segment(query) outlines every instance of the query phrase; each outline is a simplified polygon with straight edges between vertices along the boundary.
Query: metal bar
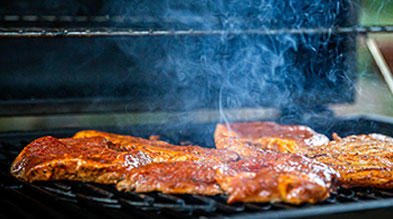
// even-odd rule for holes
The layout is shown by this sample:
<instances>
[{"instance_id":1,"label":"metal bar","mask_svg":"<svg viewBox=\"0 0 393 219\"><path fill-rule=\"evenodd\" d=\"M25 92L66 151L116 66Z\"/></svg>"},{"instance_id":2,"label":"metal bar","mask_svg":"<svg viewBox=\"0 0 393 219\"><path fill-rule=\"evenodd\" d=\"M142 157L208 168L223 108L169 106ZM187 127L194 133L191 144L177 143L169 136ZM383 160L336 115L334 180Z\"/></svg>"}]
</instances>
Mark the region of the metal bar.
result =
<instances>
[{"instance_id":1,"label":"metal bar","mask_svg":"<svg viewBox=\"0 0 393 219\"><path fill-rule=\"evenodd\" d=\"M100 23L106 22L123 23L127 23L125 22L134 23L140 22L147 23L164 23L178 23L179 19L175 17L151 16L143 15L145 16L135 16L113 15L96 15L92 16L82 15L22 15L14 15L10 14L8 15L0 15L0 21L9 23L16 22L28 22L32 23L37 22L53 22L72 23L77 22ZM243 19L240 17L225 17L218 15L204 15L202 16L193 16L187 17L187 21L193 23L198 23L207 22L211 23L226 19L227 20L236 20Z\"/></svg>"},{"instance_id":2,"label":"metal bar","mask_svg":"<svg viewBox=\"0 0 393 219\"><path fill-rule=\"evenodd\" d=\"M301 208L293 209L282 211L274 211L251 213L239 214L232 217L233 219L238 218L273 218L294 218L303 217L301 218L326 215L332 216L330 218L334 218L333 214L347 213L349 209L352 214L356 213L360 216L362 211L365 211L373 209L392 208L393 204L393 199L386 199L384 200L378 200L366 201L351 203L342 203L334 205L328 205L316 207L312 206L307 208Z\"/></svg>"},{"instance_id":3,"label":"metal bar","mask_svg":"<svg viewBox=\"0 0 393 219\"><path fill-rule=\"evenodd\" d=\"M367 37L366 37L365 41L367 46L379 69L392 94L393 94L393 76L387 63L377 43L374 39Z\"/></svg>"},{"instance_id":4,"label":"metal bar","mask_svg":"<svg viewBox=\"0 0 393 219\"><path fill-rule=\"evenodd\" d=\"M376 33L393 33L393 26L358 26L354 27L343 27L321 28L298 28L290 29L286 28L280 29L241 29L225 30L227 29L209 30L202 29L198 30L190 29L178 30L144 29L118 28L103 27L99 28L88 28L90 27L82 28L24 28L0 28L0 37L110 37L125 36L129 37L144 36L194 36L217 35L270 35L293 34L318 34L329 33L333 34L342 33L355 33L359 34Z\"/></svg>"}]
</instances>

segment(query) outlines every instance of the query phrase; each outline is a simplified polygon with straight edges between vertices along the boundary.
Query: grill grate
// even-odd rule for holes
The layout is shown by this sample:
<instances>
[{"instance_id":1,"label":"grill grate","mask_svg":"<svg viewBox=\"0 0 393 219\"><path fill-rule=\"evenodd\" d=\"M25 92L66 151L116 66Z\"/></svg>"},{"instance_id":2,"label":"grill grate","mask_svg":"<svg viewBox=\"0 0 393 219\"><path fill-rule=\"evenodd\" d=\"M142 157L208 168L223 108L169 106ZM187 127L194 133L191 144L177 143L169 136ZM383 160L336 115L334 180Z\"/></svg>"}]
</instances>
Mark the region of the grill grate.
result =
<instances>
[{"instance_id":1,"label":"grill grate","mask_svg":"<svg viewBox=\"0 0 393 219\"><path fill-rule=\"evenodd\" d=\"M194 36L217 35L269 35L292 34L344 34L355 33L359 34L378 33L393 33L393 26L354 26L352 27L341 27L319 28L302 28L290 29L286 28L282 29L255 29L237 30L235 29L231 30L219 29L215 30L193 29L172 30L164 29L142 29L101 27L99 28L95 27L65 28L47 28L37 27L33 28L11 27L4 27L0 28L0 37L110 37L125 36L129 37L150 36Z\"/></svg>"},{"instance_id":2,"label":"grill grate","mask_svg":"<svg viewBox=\"0 0 393 219\"><path fill-rule=\"evenodd\" d=\"M235 217L277 217L281 218L292 217L300 217L322 215L330 215L334 213L353 212L370 209L393 208L393 190L387 190L372 188L339 189L326 200L315 205L305 204L298 206L281 203L243 203L227 204L225 195L208 196L198 195L180 195L164 194L156 192L150 193L118 192L113 185L104 185L92 183L71 182L67 181L55 182L26 183L15 179L9 172L10 164L24 146L31 140L42 135L42 133L38 136L29 136L24 139L19 135L8 139L4 138L0 143L0 194L2 198L0 203L6 211L1 211L0 216L25 217L39 217L45 214L57 218L79 217L84 218L109 218L130 217L161 218L174 217L179 218L224 217L228 216ZM379 127L373 123L373 127ZM61 137L69 135L65 133Z\"/></svg>"}]
</instances>

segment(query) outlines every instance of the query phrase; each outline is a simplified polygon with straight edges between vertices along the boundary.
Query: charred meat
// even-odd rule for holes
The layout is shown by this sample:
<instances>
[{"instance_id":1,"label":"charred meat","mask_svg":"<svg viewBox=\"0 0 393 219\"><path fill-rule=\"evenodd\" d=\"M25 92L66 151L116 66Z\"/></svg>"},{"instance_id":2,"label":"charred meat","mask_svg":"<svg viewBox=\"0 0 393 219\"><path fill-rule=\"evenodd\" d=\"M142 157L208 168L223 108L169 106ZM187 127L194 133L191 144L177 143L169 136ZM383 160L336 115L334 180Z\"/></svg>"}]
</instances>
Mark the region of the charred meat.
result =
<instances>
[{"instance_id":1,"label":"charred meat","mask_svg":"<svg viewBox=\"0 0 393 219\"><path fill-rule=\"evenodd\" d=\"M338 171L340 174L339 183L344 187L350 187L369 186L381 188L393 188L393 138L379 134L371 134L367 135L353 135L343 138L341 138L336 135L333 136L334 140L323 146L314 148L315 149L309 151L308 156L315 160L326 164Z\"/></svg>"},{"instance_id":2,"label":"charred meat","mask_svg":"<svg viewBox=\"0 0 393 219\"><path fill-rule=\"evenodd\" d=\"M82 131L75 134L73 138L97 137L101 137L105 138L115 144L118 148L118 150L127 151L140 151L147 154L152 158L154 162L181 161L186 161L190 160L197 161L215 160L221 162L226 162L236 160L238 159L238 155L234 151L211 149L198 146L179 146L173 145L163 141L155 140L149 140L137 137L122 135L115 134L104 132L89 130L85 130L87 131Z\"/></svg>"},{"instance_id":3,"label":"charred meat","mask_svg":"<svg viewBox=\"0 0 393 219\"><path fill-rule=\"evenodd\" d=\"M337 177L336 172L324 164L314 161L302 156L277 152L262 153L257 157L250 157L241 161L225 163L184 161L182 162L154 163L139 167L131 170L128 176L117 184L117 189L129 191L144 192L158 191L164 193L212 195L224 193L229 193L228 203L237 202L285 202L293 204L312 203L326 199L334 188L334 183Z\"/></svg>"},{"instance_id":4,"label":"charred meat","mask_svg":"<svg viewBox=\"0 0 393 219\"><path fill-rule=\"evenodd\" d=\"M326 199L331 191L335 189L334 184L338 174L326 165L312 160L305 157L293 154L276 152L270 152L268 153L260 153L258 157L254 157L231 163L218 169L217 180L222 189L229 194L228 203L237 202L285 202L293 204L310 203L314 203Z\"/></svg>"},{"instance_id":5,"label":"charred meat","mask_svg":"<svg viewBox=\"0 0 393 219\"><path fill-rule=\"evenodd\" d=\"M18 178L31 182L35 181L68 180L85 181L109 184L116 183L127 175L132 168L151 163L183 161L191 160L196 161L205 161L210 160L218 162L225 162L238 159L238 155L235 152L223 150L209 149L196 146L175 146L162 141L150 140L128 136L117 135L103 132L85 131L76 134L75 138L65 139L58 139L50 136L41 138L34 141L24 148L14 161L11 168L11 174ZM80 133L84 133L83 137Z\"/></svg>"},{"instance_id":6,"label":"charred meat","mask_svg":"<svg viewBox=\"0 0 393 219\"><path fill-rule=\"evenodd\" d=\"M184 161L182 162L154 163L136 168L130 171L130 173L127 178L121 181L117 185L117 189L121 191L124 190L129 191L144 192L159 191L165 193L187 194L191 194L214 195L223 193L215 178L216 174L216 167L214 163L210 162L202 162Z\"/></svg>"},{"instance_id":7,"label":"charred meat","mask_svg":"<svg viewBox=\"0 0 393 219\"><path fill-rule=\"evenodd\" d=\"M247 156L253 156L259 153L257 152L269 150L274 151L295 153L302 154L307 152L310 148L328 143L329 139L324 135L318 133L306 126L298 125L282 125L272 122L237 122L239 123L217 124L214 136L216 147L220 149L226 149L235 151L244 157Z\"/></svg>"},{"instance_id":8,"label":"charred meat","mask_svg":"<svg viewBox=\"0 0 393 219\"><path fill-rule=\"evenodd\" d=\"M152 159L146 154L140 151L128 152L118 151L112 148L113 144L104 138L100 137L95 137L76 139L59 139L49 136L37 139L24 148L14 161L11 168L11 174L18 178L22 179L29 182L38 181L65 180L86 181L107 184L115 183L119 180L124 178L129 169L152 162Z\"/></svg>"},{"instance_id":9,"label":"charred meat","mask_svg":"<svg viewBox=\"0 0 393 219\"><path fill-rule=\"evenodd\" d=\"M218 124L215 132L215 140L217 148L225 148L236 151L242 156L257 156L265 151L276 151L287 152L306 156L314 160L325 164L331 167L341 174L338 180L338 184L344 187L350 187L369 186L381 188L393 188L393 138L379 134L359 135L354 135L343 138L333 135L333 141L328 141L325 136L317 133L305 126L290 126L280 125L270 122L253 122L251 123L233 123L226 125L222 124Z\"/></svg>"}]
</instances>

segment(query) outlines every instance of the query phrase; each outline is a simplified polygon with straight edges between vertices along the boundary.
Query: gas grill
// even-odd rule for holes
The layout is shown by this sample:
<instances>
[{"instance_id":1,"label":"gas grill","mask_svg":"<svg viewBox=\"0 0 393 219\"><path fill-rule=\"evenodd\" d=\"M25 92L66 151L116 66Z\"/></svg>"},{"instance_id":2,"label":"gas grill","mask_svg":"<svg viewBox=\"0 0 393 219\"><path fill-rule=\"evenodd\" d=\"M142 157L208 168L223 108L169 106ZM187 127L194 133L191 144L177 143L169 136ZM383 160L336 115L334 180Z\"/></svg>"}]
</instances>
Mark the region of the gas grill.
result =
<instances>
[{"instance_id":1,"label":"gas grill","mask_svg":"<svg viewBox=\"0 0 393 219\"><path fill-rule=\"evenodd\" d=\"M393 136L393 118L373 116L336 117L328 107L329 104L354 102L356 75L356 40L371 33L392 33L393 26L361 26L357 24L358 2L349 0L321 1L270 1L241 3L232 0L227 3L184 0L164 2L74 1L70 4L59 1L43 1L39 4L23 1L6 4L0 2L0 48L2 52L0 62L2 69L0 84L0 116L19 118L29 117L37 123L36 130L14 130L0 133L0 203L3 207L0 217L41 217L45 215L58 218L82 217L87 218L180 218L231 217L235 218L342 217L387 217L393 213L393 190L370 188L339 189L323 202L315 204L292 205L281 203L243 203L227 204L225 195L208 196L153 193L118 192L113 185L63 181L53 182L26 183L13 178L9 172L11 163L24 146L33 140L48 135L60 138L70 137L76 132L86 128L147 138L152 135L159 135L161 139L174 144L193 144L214 148L213 133L217 122L248 121L265 119L284 124L304 124L328 136L335 132L342 136L353 134L378 133ZM136 125L94 125L81 127L74 123L70 129L67 121L57 127L47 128L39 123L46 118L79 115L109 115L127 113L132 117L136 113L160 114L162 118ZM279 112L263 118L258 116L243 118L233 117L226 112L233 109L242 112L251 109L273 109ZM371 39L368 44L383 74L383 58ZM204 110L216 112L209 120ZM174 114L175 119L167 119L169 114Z\"/></svg>"},{"instance_id":2,"label":"gas grill","mask_svg":"<svg viewBox=\"0 0 393 219\"><path fill-rule=\"evenodd\" d=\"M32 217L38 217L42 215L48 215L59 218L64 217L89 217L102 218L135 217L158 218L162 217L181 218L188 217L192 218L211 217L236 217L240 218L249 217L281 218L296 217L345 217L349 215L358 216L382 216L386 217L393 212L393 191L373 188L339 189L323 202L312 205L304 204L299 206L280 203L243 203L227 204L225 195L208 196L196 195L180 195L153 193L118 192L114 186L89 183L62 181L58 182L27 183L17 180L9 174L9 168L13 160L25 145L32 140L42 136L51 135L59 138L72 136L78 129L57 130L3 133L0 135L1 143L0 151L2 204L5 209L0 213L13 216ZM143 126L136 126L111 128L107 127L98 129L112 132L129 134L143 137L147 137L152 134L151 130L155 130L154 134L159 134L166 140L173 143L181 143L172 139L180 139L197 143L201 145L212 145L215 124L201 124L181 127L168 125L159 130L155 127ZM335 132L343 136L359 133L376 132L388 135L393 135L393 120L389 118L377 117L354 117L337 119L324 126L315 127L317 131L330 135Z\"/></svg>"}]
</instances>

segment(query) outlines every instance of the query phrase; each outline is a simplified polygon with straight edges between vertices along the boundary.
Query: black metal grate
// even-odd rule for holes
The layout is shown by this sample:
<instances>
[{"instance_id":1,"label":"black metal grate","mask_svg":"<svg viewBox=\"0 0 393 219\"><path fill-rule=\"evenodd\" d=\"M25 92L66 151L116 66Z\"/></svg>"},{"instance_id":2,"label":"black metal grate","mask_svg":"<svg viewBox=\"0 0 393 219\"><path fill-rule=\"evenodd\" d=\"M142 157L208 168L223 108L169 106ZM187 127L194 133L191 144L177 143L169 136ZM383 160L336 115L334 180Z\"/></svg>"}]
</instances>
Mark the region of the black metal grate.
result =
<instances>
[{"instance_id":1,"label":"black metal grate","mask_svg":"<svg viewBox=\"0 0 393 219\"><path fill-rule=\"evenodd\" d=\"M298 206L281 203L243 203L227 204L225 195L208 196L196 195L172 195L155 192L151 193L119 192L111 185L63 181L59 182L43 182L30 184L17 180L9 174L10 164L20 151L30 140L32 136L22 140L20 135L16 138L4 138L0 143L0 200L0 204L3 209L0 213L0 217L40 217L44 215L59 218L79 217L84 218L128 218L132 217L159 218L175 217L179 218L224 217L228 216L235 217L299 217L323 215L331 215L335 213L354 212L370 210L387 209L393 209L393 190L386 190L370 188L340 189L323 202L314 205L306 204Z\"/></svg>"}]
</instances>

